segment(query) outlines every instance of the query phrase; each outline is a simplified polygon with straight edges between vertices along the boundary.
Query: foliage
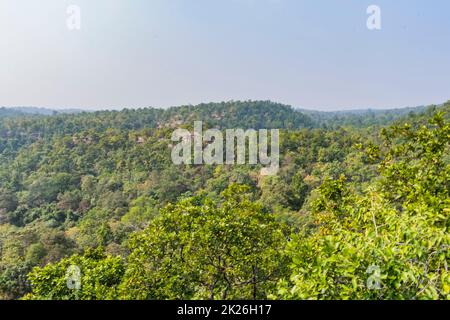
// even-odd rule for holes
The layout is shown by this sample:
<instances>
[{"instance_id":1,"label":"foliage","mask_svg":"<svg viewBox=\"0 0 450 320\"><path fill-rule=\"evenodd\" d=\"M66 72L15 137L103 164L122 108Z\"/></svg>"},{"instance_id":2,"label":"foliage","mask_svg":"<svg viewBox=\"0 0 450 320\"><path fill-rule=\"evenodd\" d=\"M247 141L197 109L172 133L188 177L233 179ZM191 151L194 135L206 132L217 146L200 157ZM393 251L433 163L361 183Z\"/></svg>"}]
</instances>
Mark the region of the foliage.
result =
<instances>
[{"instance_id":1,"label":"foliage","mask_svg":"<svg viewBox=\"0 0 450 320\"><path fill-rule=\"evenodd\" d=\"M18 110L0 109L0 299L15 299L25 296L29 299L218 299L222 298L343 299L449 299L449 166L450 160L449 137L450 102L440 106L404 110L331 113L307 112L267 101L231 102L161 109L145 109L64 114L38 110ZM202 120L208 128L280 128L280 169L276 177L262 177L259 165L175 166L170 159L171 133L177 127L190 128L195 120ZM67 288L66 269L74 264L80 266L83 286L77 293Z\"/></svg>"},{"instance_id":2,"label":"foliage","mask_svg":"<svg viewBox=\"0 0 450 320\"><path fill-rule=\"evenodd\" d=\"M318 189L319 195L313 205L318 232L306 237L298 233L288 247L288 253L292 258L290 279L280 282L277 297L295 299L450 299L450 276L448 269L450 254L450 164L448 160L450 124L445 121L442 114L436 114L427 126L421 124L417 129L408 124L384 132L386 152L381 155L380 171L383 179L374 183L361 194L356 193L343 176L337 180L328 180Z\"/></svg>"},{"instance_id":3,"label":"foliage","mask_svg":"<svg viewBox=\"0 0 450 320\"><path fill-rule=\"evenodd\" d=\"M125 269L123 260L119 257L106 256L100 248L95 250L88 250L83 256L75 255L69 258L65 258L56 264L49 264L42 268L36 268L28 275L33 289L33 293L25 296L24 299L34 299L45 300L50 299L67 300L71 299L94 300L101 300L115 299L117 296L117 291ZM80 269L79 279L76 278L77 274L71 271L74 266ZM75 285L78 280L80 284L79 288ZM72 281L72 285L67 284Z\"/></svg>"},{"instance_id":4,"label":"foliage","mask_svg":"<svg viewBox=\"0 0 450 320\"><path fill-rule=\"evenodd\" d=\"M281 226L275 222L271 214L263 211L261 206L255 204L245 195L246 187L232 185L223 192L220 205L207 198L190 198L182 200L176 205L165 208L160 217L153 221L147 229L133 237L130 242L132 252L129 258L129 264L124 281L125 298L137 299L243 299L250 298L263 299L283 273L283 258L282 253L285 241Z\"/></svg>"}]
</instances>

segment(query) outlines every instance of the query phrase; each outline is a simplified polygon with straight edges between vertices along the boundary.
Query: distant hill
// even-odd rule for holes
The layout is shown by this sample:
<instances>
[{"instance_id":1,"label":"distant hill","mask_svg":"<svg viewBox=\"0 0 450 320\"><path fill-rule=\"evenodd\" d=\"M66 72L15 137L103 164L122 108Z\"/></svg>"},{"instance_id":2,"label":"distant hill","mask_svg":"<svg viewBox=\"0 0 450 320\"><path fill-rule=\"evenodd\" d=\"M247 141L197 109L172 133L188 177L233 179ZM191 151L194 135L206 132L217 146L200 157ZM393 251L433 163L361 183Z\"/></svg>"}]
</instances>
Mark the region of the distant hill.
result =
<instances>
[{"instance_id":1,"label":"distant hill","mask_svg":"<svg viewBox=\"0 0 450 320\"><path fill-rule=\"evenodd\" d=\"M376 125L387 125L400 119L407 116L417 115L425 112L431 106L419 106L417 107L413 107L381 110L373 109L350 110L346 111L337 111L327 112L299 109L295 109L309 116L313 119L315 126L322 127L336 127L341 126L362 127L366 127Z\"/></svg>"},{"instance_id":2,"label":"distant hill","mask_svg":"<svg viewBox=\"0 0 450 320\"><path fill-rule=\"evenodd\" d=\"M0 299L91 299L116 298L135 284L143 284L136 292L148 294L145 298L154 298L153 294L170 294L174 297L201 298L208 290L197 283L199 267L215 276L217 269L213 262L226 255L237 285L244 279L233 274L248 273L247 279L253 279L260 271L281 269L268 276L286 277L283 282L271 280L258 289L264 295L296 291L276 288L274 284L287 285L299 275L310 283L301 290L312 290L311 297L316 299L323 283L323 272L332 271L333 283L342 283L340 290L325 287L323 292L335 299L334 291L346 298L354 285L348 266L354 269L361 285L367 281L366 266L393 260L387 284L392 292L385 297L411 299L410 290L425 291L413 284L397 296L398 285L406 272L415 271L419 282L423 278L423 265L442 270L438 251L447 252L443 240L449 191L449 166L448 123L439 127L429 123L437 110L450 111L450 104L421 108L379 111L369 110L330 113L299 110L269 101L232 101L162 109L150 108L63 114L37 108L0 109L0 158ZM264 177L261 173L261 165L175 165L171 157L174 144L171 138L174 128L191 127L195 120L202 120L206 126L220 128L281 128L279 172L276 177ZM66 290L67 268L70 264L83 266L83 284L79 295ZM416 241L419 233L433 245L425 250L422 241ZM254 287L236 291L237 298L244 298ZM148 270L150 266L159 273L136 274L136 270ZM410 125L389 127L389 123L401 121ZM426 285L443 275L435 271ZM360 298L371 299L379 294L370 292ZM388 258L384 261L373 258L374 252ZM183 284L173 283L186 276L189 281ZM273 257L276 252L286 254L286 258ZM262 266L255 274L254 262ZM218 251L220 256L203 256ZM442 288L438 287L429 292L433 295ZM355 294L366 294L363 290L355 289ZM164 272L158 272L159 266L164 266Z\"/></svg>"},{"instance_id":3,"label":"distant hill","mask_svg":"<svg viewBox=\"0 0 450 320\"><path fill-rule=\"evenodd\" d=\"M220 128L252 128L256 129L265 128L284 128L288 129L303 128L310 128L314 127L314 121L308 116L301 112L297 112L288 106L267 101L247 101L245 102L227 102L202 104L195 106L183 106L166 109L149 108L135 109L126 109L119 111L78 112L74 114L64 114L45 109L1 109L5 115L12 116L31 115L31 118L24 122L24 119L6 121L0 122L0 128L10 131L19 132L22 128L25 134L37 133L41 136L57 134L71 134L83 130L103 131L109 128L128 130L135 130L147 128L153 128L174 127L192 125L194 121L204 121L206 126Z\"/></svg>"},{"instance_id":4,"label":"distant hill","mask_svg":"<svg viewBox=\"0 0 450 320\"><path fill-rule=\"evenodd\" d=\"M372 110L337 112L320 112L294 109L290 106L268 101L231 101L227 102L201 104L195 106L189 105L164 109L151 108L133 109L124 109L120 111L105 111L87 112L73 109L71 113L65 113L42 108L0 108L0 151L14 140L14 150L23 146L31 144L37 140L65 136L72 136L84 131L101 134L110 129L120 130L125 132L152 129L169 129L183 127L192 127L195 121L202 120L205 127L224 129L230 128L255 129L285 129L290 130L324 128L332 129L341 127L356 128L363 128L375 126L385 126L405 117L418 116L425 113L434 108L443 108L437 106L378 111Z\"/></svg>"},{"instance_id":5,"label":"distant hill","mask_svg":"<svg viewBox=\"0 0 450 320\"><path fill-rule=\"evenodd\" d=\"M74 114L79 113L84 111L80 109L67 109L55 110L46 108L34 107L14 107L10 108L2 107L0 109L0 117L13 117L27 115L37 115L50 116L58 114Z\"/></svg>"},{"instance_id":6,"label":"distant hill","mask_svg":"<svg viewBox=\"0 0 450 320\"><path fill-rule=\"evenodd\" d=\"M35 107L28 107L0 108L0 117L40 116L57 117L54 121L50 120L46 125L56 122L74 122L85 128L91 127L102 128L115 127L131 129L136 129L148 127L171 127L191 124L197 120L204 121L208 126L222 128L270 128L290 129L301 128L349 126L354 127L364 127L376 125L387 125L405 116L424 113L429 107L424 106L382 110L368 109L326 112L302 109L268 101L231 101L216 103L205 103L193 106L189 105L173 107L166 109L154 108L124 109L120 111L90 111L79 109L65 109L57 110ZM431 106L438 108L442 106Z\"/></svg>"}]
</instances>

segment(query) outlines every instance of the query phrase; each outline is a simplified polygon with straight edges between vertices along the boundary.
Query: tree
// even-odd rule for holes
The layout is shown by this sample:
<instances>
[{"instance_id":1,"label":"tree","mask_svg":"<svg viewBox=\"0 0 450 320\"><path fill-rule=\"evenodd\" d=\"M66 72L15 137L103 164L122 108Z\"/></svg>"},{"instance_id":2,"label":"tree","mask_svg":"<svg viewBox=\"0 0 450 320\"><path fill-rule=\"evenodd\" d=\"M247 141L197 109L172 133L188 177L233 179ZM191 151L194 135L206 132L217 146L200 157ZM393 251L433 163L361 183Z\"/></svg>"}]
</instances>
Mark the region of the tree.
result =
<instances>
[{"instance_id":1,"label":"tree","mask_svg":"<svg viewBox=\"0 0 450 320\"><path fill-rule=\"evenodd\" d=\"M15 265L11 265L0 267L0 299L17 299L21 297L25 294L29 292L30 286L27 276L28 272L31 270L31 266L27 263L16 263Z\"/></svg>"},{"instance_id":2,"label":"tree","mask_svg":"<svg viewBox=\"0 0 450 320\"><path fill-rule=\"evenodd\" d=\"M251 202L245 193L247 188L233 184L222 193L221 203L216 203L207 198L195 197L182 200L175 205L171 205L161 211L161 216L152 221L147 229L135 235L130 242L132 252L129 257L129 263L122 286L122 293L125 298L140 299L264 299L283 273L283 257L282 253L286 240L282 230L282 226L276 223L272 215L263 211L261 207Z\"/></svg>"},{"instance_id":3,"label":"tree","mask_svg":"<svg viewBox=\"0 0 450 320\"><path fill-rule=\"evenodd\" d=\"M317 231L310 236L299 234L294 236L286 251L292 260L291 277L280 282L277 298L291 299L450 299L450 276L448 269L450 258L450 209L450 164L448 160L450 125L441 114L437 114L428 125L395 127L384 133L386 150L379 152L381 180L375 181L363 194L356 193L343 175L339 180L327 179L319 189L319 195L313 205Z\"/></svg>"},{"instance_id":4,"label":"tree","mask_svg":"<svg viewBox=\"0 0 450 320\"><path fill-rule=\"evenodd\" d=\"M118 295L117 289L122 279L125 268L123 260L119 257L108 256L104 254L102 249L90 249L83 255L75 255L69 258L62 259L59 263L49 264L43 268L35 267L28 276L32 287L32 293L25 296L24 299L33 300L51 299L56 300L72 300L76 299L85 300L100 300L117 299Z\"/></svg>"},{"instance_id":5,"label":"tree","mask_svg":"<svg viewBox=\"0 0 450 320\"><path fill-rule=\"evenodd\" d=\"M4 224L4 223L8 222L9 218L8 217L8 213L13 212L18 206L18 201L17 197L14 192L11 191L3 188L0 188L0 224Z\"/></svg>"}]
</instances>

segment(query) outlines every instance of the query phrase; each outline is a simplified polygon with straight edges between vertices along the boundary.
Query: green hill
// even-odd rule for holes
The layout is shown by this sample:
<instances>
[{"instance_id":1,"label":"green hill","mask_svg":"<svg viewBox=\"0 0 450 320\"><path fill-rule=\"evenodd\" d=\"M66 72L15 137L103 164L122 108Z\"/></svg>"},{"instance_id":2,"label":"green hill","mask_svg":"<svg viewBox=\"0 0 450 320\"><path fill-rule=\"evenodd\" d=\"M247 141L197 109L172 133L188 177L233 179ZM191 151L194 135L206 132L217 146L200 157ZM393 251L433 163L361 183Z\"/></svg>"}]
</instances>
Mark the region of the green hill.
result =
<instances>
[{"instance_id":1,"label":"green hill","mask_svg":"<svg viewBox=\"0 0 450 320\"><path fill-rule=\"evenodd\" d=\"M449 124L450 104L409 110L326 113L300 111L287 106L266 101L216 103L160 109L150 108L131 110L39 115L0 109L0 299L30 298L139 299L255 298L318 299L449 298L450 279L444 270L449 261L449 219L450 179ZM280 128L280 173L273 177L260 176L260 165L175 166L170 158L171 134L175 128L192 126L195 120L202 120L209 128ZM70 264L81 267L85 285L80 293L67 288L64 278ZM371 291L366 286L367 270L372 264L381 268L381 291Z\"/></svg>"}]
</instances>

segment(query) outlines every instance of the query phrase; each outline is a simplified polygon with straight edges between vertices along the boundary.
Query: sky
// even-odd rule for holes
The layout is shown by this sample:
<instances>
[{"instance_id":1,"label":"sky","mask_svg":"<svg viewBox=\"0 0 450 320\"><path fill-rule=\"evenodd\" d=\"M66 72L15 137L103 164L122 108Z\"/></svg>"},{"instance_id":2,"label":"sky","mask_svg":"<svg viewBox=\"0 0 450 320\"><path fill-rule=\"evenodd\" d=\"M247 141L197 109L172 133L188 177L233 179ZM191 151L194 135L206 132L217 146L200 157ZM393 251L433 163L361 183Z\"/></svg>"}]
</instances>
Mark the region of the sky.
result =
<instances>
[{"instance_id":1,"label":"sky","mask_svg":"<svg viewBox=\"0 0 450 320\"><path fill-rule=\"evenodd\" d=\"M162 107L234 100L271 100L302 108L321 110L338 110L368 108L390 108L442 103L450 99L450 0L338 0L69 0L0 0L0 106L35 106L51 108L116 109L142 107ZM368 5L377 5L381 11L381 30L368 30ZM74 17L66 11L71 4L80 8L80 30L69 30L67 20Z\"/></svg>"}]
</instances>

